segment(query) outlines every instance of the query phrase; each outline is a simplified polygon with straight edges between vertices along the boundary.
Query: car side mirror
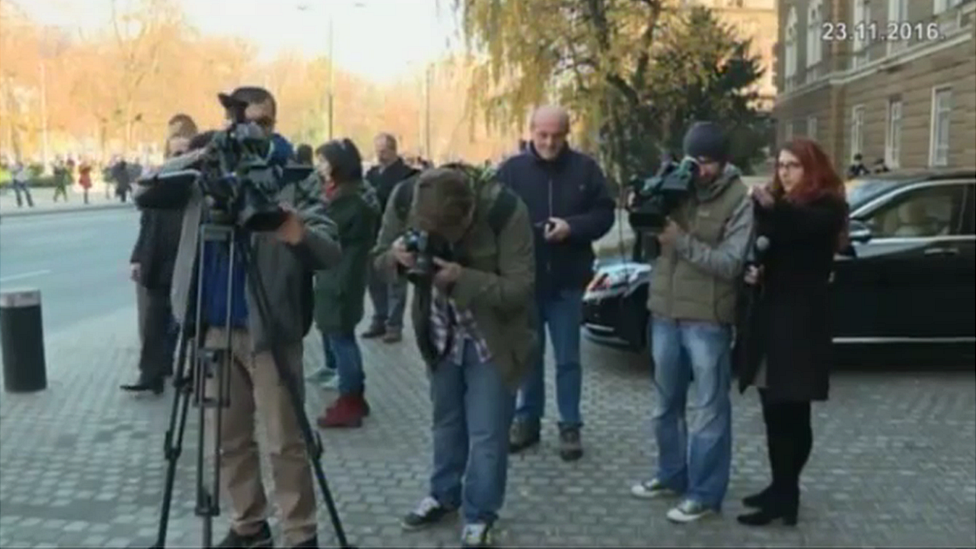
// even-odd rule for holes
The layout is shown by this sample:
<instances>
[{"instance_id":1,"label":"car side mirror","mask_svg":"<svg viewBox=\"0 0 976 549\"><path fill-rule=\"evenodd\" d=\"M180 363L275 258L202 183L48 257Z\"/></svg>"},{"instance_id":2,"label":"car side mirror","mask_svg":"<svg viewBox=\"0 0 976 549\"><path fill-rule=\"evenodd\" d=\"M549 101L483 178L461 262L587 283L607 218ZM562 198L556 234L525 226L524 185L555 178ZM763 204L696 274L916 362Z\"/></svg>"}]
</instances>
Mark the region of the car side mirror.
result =
<instances>
[{"instance_id":1,"label":"car side mirror","mask_svg":"<svg viewBox=\"0 0 976 549\"><path fill-rule=\"evenodd\" d=\"M848 233L848 238L850 242L865 243L872 239L873 235L872 231L868 225L862 221L852 219L850 221Z\"/></svg>"}]
</instances>

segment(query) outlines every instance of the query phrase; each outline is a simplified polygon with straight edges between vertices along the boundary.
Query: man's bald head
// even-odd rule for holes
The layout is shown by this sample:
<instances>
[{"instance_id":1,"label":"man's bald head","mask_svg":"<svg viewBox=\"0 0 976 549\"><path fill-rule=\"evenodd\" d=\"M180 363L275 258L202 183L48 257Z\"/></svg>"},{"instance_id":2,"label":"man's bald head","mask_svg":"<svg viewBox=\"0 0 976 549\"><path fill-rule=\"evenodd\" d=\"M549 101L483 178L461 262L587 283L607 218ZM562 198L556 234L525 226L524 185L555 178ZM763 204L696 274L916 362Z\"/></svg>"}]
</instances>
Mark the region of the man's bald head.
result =
<instances>
[{"instance_id":1,"label":"man's bald head","mask_svg":"<svg viewBox=\"0 0 976 549\"><path fill-rule=\"evenodd\" d=\"M536 154L546 160L555 160L565 147L570 125L569 113L562 107L551 105L538 107L532 114L530 121L530 128L533 148Z\"/></svg>"}]
</instances>

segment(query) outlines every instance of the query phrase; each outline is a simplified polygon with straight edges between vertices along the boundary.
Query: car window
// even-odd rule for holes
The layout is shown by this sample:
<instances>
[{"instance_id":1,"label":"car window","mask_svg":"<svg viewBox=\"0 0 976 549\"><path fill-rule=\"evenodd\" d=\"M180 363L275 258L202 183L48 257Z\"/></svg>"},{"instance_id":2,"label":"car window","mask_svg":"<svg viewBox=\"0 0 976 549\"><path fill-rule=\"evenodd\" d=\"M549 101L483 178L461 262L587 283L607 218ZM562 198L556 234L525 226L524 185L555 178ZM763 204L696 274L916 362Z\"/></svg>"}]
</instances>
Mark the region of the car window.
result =
<instances>
[{"instance_id":1,"label":"car window","mask_svg":"<svg viewBox=\"0 0 976 549\"><path fill-rule=\"evenodd\" d=\"M976 183L970 183L965 186L966 190L966 195L965 200L966 204L965 219L962 234L971 236L976 235Z\"/></svg>"},{"instance_id":2,"label":"car window","mask_svg":"<svg viewBox=\"0 0 976 549\"><path fill-rule=\"evenodd\" d=\"M882 206L863 219L872 232L875 238L910 238L943 236L959 234L961 227L961 218L965 196L965 185L939 185L909 191Z\"/></svg>"}]
</instances>

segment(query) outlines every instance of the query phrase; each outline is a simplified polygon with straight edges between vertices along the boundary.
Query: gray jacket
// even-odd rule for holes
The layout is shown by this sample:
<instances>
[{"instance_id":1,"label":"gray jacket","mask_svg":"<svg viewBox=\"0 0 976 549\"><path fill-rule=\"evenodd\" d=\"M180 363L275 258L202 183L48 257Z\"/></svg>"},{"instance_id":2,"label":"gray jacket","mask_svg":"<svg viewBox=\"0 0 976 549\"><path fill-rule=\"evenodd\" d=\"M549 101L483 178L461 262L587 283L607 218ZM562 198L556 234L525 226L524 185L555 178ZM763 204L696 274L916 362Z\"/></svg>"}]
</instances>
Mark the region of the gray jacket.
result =
<instances>
[{"instance_id":1,"label":"gray jacket","mask_svg":"<svg viewBox=\"0 0 976 549\"><path fill-rule=\"evenodd\" d=\"M313 314L313 276L315 271L329 268L337 264L341 256L335 224L327 217L319 186L307 179L303 182L286 185L279 194L279 202L293 207L303 221L306 229L304 241L294 247L278 241L273 233L260 233L252 236L252 250L268 299L275 337L281 345L300 343L310 328ZM179 248L174 271L171 297L175 314L180 317L186 309L195 275L194 264L200 242L200 224L204 210L204 197L195 186L185 210ZM261 320L254 291L253 281L248 279L247 298L249 314L249 329L254 353L270 350L270 330Z\"/></svg>"}]
</instances>

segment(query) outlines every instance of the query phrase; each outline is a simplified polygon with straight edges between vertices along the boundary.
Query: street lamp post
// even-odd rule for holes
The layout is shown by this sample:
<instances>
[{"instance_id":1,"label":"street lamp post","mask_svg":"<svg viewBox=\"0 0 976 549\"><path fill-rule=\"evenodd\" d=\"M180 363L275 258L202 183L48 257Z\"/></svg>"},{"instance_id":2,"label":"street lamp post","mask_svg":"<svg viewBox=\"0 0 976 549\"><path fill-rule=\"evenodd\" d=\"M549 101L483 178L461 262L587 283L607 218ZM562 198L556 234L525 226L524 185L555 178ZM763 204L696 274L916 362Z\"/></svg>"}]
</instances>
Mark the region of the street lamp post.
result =
<instances>
[{"instance_id":1,"label":"street lamp post","mask_svg":"<svg viewBox=\"0 0 976 549\"><path fill-rule=\"evenodd\" d=\"M328 11L328 39L327 52L329 65L328 72L328 86L326 110L327 122L327 133L329 141L334 138L334 112L335 90L335 60L334 37L334 10L335 4L330 4ZM298 11L307 11L311 9L312 5L303 3L297 6ZM366 6L365 2L361 1L354 1L352 7L357 8L361 8Z\"/></svg>"}]
</instances>

